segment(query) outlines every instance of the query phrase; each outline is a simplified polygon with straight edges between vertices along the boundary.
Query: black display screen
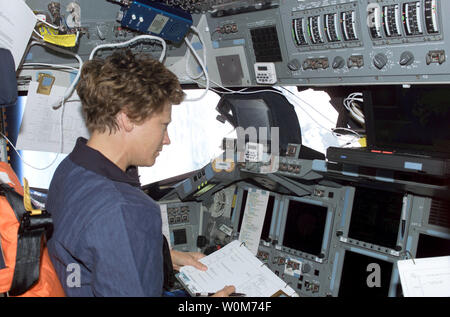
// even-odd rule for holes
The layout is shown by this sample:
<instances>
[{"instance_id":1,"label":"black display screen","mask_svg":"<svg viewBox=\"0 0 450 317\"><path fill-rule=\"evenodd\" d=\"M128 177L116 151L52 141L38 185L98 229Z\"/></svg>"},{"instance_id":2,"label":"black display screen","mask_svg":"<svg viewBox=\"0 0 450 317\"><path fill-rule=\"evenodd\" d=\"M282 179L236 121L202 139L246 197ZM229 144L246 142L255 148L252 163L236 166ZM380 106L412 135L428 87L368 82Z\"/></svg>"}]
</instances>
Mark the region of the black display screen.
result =
<instances>
[{"instance_id":1,"label":"black display screen","mask_svg":"<svg viewBox=\"0 0 450 317\"><path fill-rule=\"evenodd\" d=\"M441 153L450 155L450 102L448 86L439 87L433 86L413 87L405 89L399 86L391 89L375 88L371 91L364 91L364 113L366 117L367 138L369 146L396 150L400 152L417 152L435 154Z\"/></svg>"},{"instance_id":2,"label":"black display screen","mask_svg":"<svg viewBox=\"0 0 450 317\"><path fill-rule=\"evenodd\" d=\"M174 244L175 245L186 244L187 242L187 240L186 229L175 229L177 230L173 230Z\"/></svg>"},{"instance_id":3,"label":"black display screen","mask_svg":"<svg viewBox=\"0 0 450 317\"><path fill-rule=\"evenodd\" d=\"M438 257L442 256L446 256L450 255L450 240L433 236L423 234L419 234L418 244L417 247L416 258Z\"/></svg>"},{"instance_id":4,"label":"black display screen","mask_svg":"<svg viewBox=\"0 0 450 317\"><path fill-rule=\"evenodd\" d=\"M261 235L260 239L265 240L263 241L268 241L269 237L271 222L274 209L275 196L269 196L266 212L264 221Z\"/></svg>"},{"instance_id":5,"label":"black display screen","mask_svg":"<svg viewBox=\"0 0 450 317\"><path fill-rule=\"evenodd\" d=\"M283 241L283 246L303 252L318 256L320 255L321 251L326 221L327 211L327 207L320 206L294 200L290 200L288 206L287 217Z\"/></svg>"},{"instance_id":6,"label":"black display screen","mask_svg":"<svg viewBox=\"0 0 450 317\"><path fill-rule=\"evenodd\" d=\"M240 209L239 219L238 226L238 232L240 232L242 224L244 214L245 210L246 202L247 202L248 192L249 191L245 190L243 192L241 204Z\"/></svg>"},{"instance_id":7,"label":"black display screen","mask_svg":"<svg viewBox=\"0 0 450 317\"><path fill-rule=\"evenodd\" d=\"M269 108L264 99L233 99L229 101L234 105L238 127L244 128L245 132L249 133L245 135L240 135L240 130L237 130L238 135L238 139L241 138L247 142L263 142L271 139L270 128L272 125L272 121ZM264 137L260 136L260 128L264 128L265 133Z\"/></svg>"},{"instance_id":8,"label":"black display screen","mask_svg":"<svg viewBox=\"0 0 450 317\"><path fill-rule=\"evenodd\" d=\"M393 266L393 263L388 262L349 251L346 251L344 260L338 296L341 297L364 297L369 298L369 296L374 297L388 297Z\"/></svg>"},{"instance_id":9,"label":"black display screen","mask_svg":"<svg viewBox=\"0 0 450 317\"><path fill-rule=\"evenodd\" d=\"M348 237L373 244L391 248L395 248L396 244L401 217L403 195L380 190L360 187L356 188L349 230Z\"/></svg>"}]
</instances>

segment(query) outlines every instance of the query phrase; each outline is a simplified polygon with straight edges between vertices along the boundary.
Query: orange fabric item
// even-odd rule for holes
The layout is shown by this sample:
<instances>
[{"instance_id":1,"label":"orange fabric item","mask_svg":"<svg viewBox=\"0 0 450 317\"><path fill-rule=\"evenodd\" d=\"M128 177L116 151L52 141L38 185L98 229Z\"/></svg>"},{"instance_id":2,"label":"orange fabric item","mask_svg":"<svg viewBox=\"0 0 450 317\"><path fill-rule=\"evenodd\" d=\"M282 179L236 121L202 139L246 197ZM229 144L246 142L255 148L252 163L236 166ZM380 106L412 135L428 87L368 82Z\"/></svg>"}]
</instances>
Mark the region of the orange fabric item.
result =
<instances>
[{"instance_id":1,"label":"orange fabric item","mask_svg":"<svg viewBox=\"0 0 450 317\"><path fill-rule=\"evenodd\" d=\"M1 245L6 268L0 269L0 293L8 292L12 284L16 259L17 239L17 235L19 227L19 223L10 205L4 196L0 196L0 227ZM65 294L50 259L46 246L44 246L42 253L40 267L40 274L38 282L20 297L63 297ZM9 179L8 185L12 187L23 196L23 189L16 175L8 163L4 162L0 162L0 177L4 183L7 175Z\"/></svg>"}]
</instances>

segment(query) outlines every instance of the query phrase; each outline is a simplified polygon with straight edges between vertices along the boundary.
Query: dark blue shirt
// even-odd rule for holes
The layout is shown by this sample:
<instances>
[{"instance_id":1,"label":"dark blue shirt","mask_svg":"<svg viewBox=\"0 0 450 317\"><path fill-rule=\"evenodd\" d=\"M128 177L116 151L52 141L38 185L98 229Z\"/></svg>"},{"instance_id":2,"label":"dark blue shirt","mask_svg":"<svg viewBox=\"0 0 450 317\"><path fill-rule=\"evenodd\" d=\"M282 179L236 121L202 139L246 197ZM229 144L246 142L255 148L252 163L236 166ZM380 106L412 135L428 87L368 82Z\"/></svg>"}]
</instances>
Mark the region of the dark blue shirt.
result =
<instances>
[{"instance_id":1,"label":"dark blue shirt","mask_svg":"<svg viewBox=\"0 0 450 317\"><path fill-rule=\"evenodd\" d=\"M57 168L50 185L46 208L52 215L54 226L54 233L48 244L50 256L67 296L161 296L163 291L163 239L161 225L161 215L159 206L141 190L136 168L132 168L124 172L100 153L86 145L86 139L79 138L73 151Z\"/></svg>"}]
</instances>

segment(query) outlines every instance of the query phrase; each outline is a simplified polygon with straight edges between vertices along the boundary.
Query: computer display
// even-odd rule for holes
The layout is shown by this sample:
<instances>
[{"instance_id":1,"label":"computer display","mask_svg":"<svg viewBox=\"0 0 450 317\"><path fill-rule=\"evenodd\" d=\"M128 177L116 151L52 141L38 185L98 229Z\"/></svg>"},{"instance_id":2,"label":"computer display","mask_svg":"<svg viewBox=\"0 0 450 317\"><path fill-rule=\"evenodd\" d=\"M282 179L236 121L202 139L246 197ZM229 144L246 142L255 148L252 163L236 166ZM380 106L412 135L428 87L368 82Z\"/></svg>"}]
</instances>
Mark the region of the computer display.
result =
<instances>
[{"instance_id":1,"label":"computer display","mask_svg":"<svg viewBox=\"0 0 450 317\"><path fill-rule=\"evenodd\" d=\"M261 235L261 240L268 241L269 239L270 230L272 217L274 210L275 197L271 195L270 194L268 201L266 212Z\"/></svg>"},{"instance_id":2,"label":"computer display","mask_svg":"<svg viewBox=\"0 0 450 317\"><path fill-rule=\"evenodd\" d=\"M187 242L187 236L185 227L180 229L177 229L173 230L173 234L174 242L173 240L174 245L186 244Z\"/></svg>"},{"instance_id":3,"label":"computer display","mask_svg":"<svg viewBox=\"0 0 450 317\"><path fill-rule=\"evenodd\" d=\"M393 263L388 262L350 251L345 251L345 255L342 272L338 297L364 297L368 298L375 297L388 297L393 267Z\"/></svg>"},{"instance_id":4,"label":"computer display","mask_svg":"<svg viewBox=\"0 0 450 317\"><path fill-rule=\"evenodd\" d=\"M362 187L356 187L348 236L350 238L389 248L395 248L397 240L401 217L403 194Z\"/></svg>"},{"instance_id":5,"label":"computer display","mask_svg":"<svg viewBox=\"0 0 450 317\"><path fill-rule=\"evenodd\" d=\"M321 252L328 208L326 207L291 199L288 206L286 223L285 228L282 245L289 248L314 255L319 256Z\"/></svg>"},{"instance_id":6,"label":"computer display","mask_svg":"<svg viewBox=\"0 0 450 317\"><path fill-rule=\"evenodd\" d=\"M233 103L238 110L239 115L237 116L238 124L245 129L249 127L254 127L257 129L260 127L270 128L271 124L271 121L269 109L266 103L263 99L233 99Z\"/></svg>"},{"instance_id":7,"label":"computer display","mask_svg":"<svg viewBox=\"0 0 450 317\"><path fill-rule=\"evenodd\" d=\"M248 194L248 190L244 190L242 196L240 209L238 225L238 232L240 232L241 228L246 205Z\"/></svg>"},{"instance_id":8,"label":"computer display","mask_svg":"<svg viewBox=\"0 0 450 317\"><path fill-rule=\"evenodd\" d=\"M444 87L428 86L413 87L406 89L400 86L392 89L385 89L380 86L364 92L364 113L366 117L366 124L368 145L405 152L412 152L427 153L450 157L450 131L449 127L450 117L450 101L448 89Z\"/></svg>"},{"instance_id":9,"label":"computer display","mask_svg":"<svg viewBox=\"0 0 450 317\"><path fill-rule=\"evenodd\" d=\"M424 234L419 234L418 244L417 245L416 258L438 257L443 256L450 256L450 240L438 237L428 235Z\"/></svg>"}]
</instances>

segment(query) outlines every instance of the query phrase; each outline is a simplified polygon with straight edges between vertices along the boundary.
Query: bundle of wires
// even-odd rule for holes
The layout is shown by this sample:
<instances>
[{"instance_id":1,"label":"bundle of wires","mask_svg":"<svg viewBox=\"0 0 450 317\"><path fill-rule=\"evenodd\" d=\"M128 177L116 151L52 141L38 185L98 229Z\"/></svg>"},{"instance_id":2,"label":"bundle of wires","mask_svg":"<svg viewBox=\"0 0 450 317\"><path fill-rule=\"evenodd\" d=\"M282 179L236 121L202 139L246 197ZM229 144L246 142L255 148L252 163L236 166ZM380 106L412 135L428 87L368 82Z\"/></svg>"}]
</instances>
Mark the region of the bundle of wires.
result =
<instances>
[{"instance_id":1,"label":"bundle of wires","mask_svg":"<svg viewBox=\"0 0 450 317\"><path fill-rule=\"evenodd\" d=\"M352 118L353 118L359 123L364 126L365 122L364 115L362 111L358 102L363 102L362 93L356 92L357 93L352 93L346 98L345 98L343 102L344 106L349 112Z\"/></svg>"}]
</instances>

